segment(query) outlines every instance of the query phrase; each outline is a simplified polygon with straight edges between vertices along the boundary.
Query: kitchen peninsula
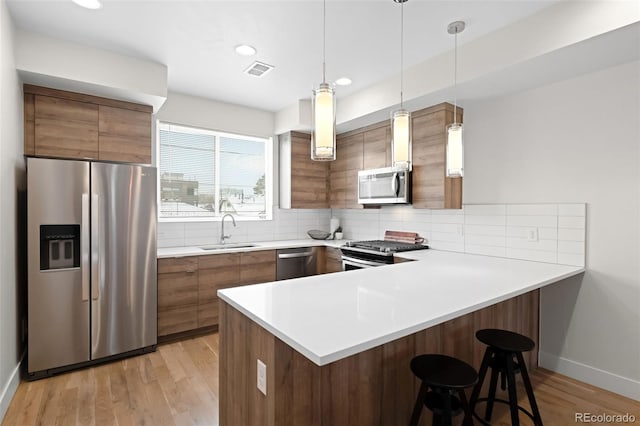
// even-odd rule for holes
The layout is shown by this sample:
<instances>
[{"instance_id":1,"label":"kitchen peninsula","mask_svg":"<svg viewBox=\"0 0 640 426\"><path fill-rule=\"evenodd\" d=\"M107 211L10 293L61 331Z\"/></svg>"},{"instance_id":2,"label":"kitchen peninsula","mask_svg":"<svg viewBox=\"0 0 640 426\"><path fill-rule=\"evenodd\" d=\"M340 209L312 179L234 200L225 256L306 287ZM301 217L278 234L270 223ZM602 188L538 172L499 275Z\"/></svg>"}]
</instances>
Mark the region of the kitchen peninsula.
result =
<instances>
[{"instance_id":1,"label":"kitchen peninsula","mask_svg":"<svg viewBox=\"0 0 640 426\"><path fill-rule=\"evenodd\" d=\"M465 360L477 368L484 348L474 337L475 329L492 327L508 329L525 334L538 341L538 289L584 271L582 267L551 264L432 250L402 254L413 261L386 266L222 290L218 293L221 300L220 315L220 423L251 425L305 425L348 424L387 425L408 423L417 386L409 367L410 358L421 353L445 353ZM258 359L266 365L266 395L256 388ZM534 350L527 360L531 369L537 365L537 354Z\"/></svg>"}]
</instances>

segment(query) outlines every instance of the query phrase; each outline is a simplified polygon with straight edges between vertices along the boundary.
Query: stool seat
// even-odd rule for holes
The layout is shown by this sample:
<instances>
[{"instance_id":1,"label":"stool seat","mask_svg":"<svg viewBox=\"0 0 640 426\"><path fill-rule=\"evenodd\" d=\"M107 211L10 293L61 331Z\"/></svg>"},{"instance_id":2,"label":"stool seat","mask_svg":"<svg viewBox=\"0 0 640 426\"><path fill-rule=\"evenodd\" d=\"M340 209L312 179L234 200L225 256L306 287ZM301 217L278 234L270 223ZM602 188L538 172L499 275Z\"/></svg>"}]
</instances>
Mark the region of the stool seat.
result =
<instances>
[{"instance_id":1,"label":"stool seat","mask_svg":"<svg viewBox=\"0 0 640 426\"><path fill-rule=\"evenodd\" d=\"M475 385L478 379L478 375L475 369L466 363L458 359L446 355L436 354L426 354L417 356L412 359L410 364L412 372L423 382L430 387L454 389L454 390L467 388Z\"/></svg>"},{"instance_id":2,"label":"stool seat","mask_svg":"<svg viewBox=\"0 0 640 426\"><path fill-rule=\"evenodd\" d=\"M523 335L506 330L494 329L483 329L476 332L476 338L483 343L487 345L498 349L502 351L511 352L527 352L532 350L536 346L533 340Z\"/></svg>"},{"instance_id":3,"label":"stool seat","mask_svg":"<svg viewBox=\"0 0 640 426\"><path fill-rule=\"evenodd\" d=\"M453 417L464 412L463 425L472 424L472 414L464 390L472 387L478 382L478 375L475 369L468 364L458 359L446 355L436 354L426 354L414 357L411 361L410 366L411 370L421 382L419 393L416 400L409 426L417 426L424 406L433 411L433 425L451 425Z\"/></svg>"}]
</instances>

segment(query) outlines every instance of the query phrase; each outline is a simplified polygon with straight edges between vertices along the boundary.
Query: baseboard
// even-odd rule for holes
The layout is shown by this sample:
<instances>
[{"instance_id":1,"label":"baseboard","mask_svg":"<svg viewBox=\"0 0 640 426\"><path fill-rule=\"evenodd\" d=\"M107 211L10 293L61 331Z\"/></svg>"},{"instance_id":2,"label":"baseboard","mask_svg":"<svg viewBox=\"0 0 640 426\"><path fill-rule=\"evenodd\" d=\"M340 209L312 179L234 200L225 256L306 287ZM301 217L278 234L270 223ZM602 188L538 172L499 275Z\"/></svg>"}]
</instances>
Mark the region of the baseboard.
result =
<instances>
[{"instance_id":1,"label":"baseboard","mask_svg":"<svg viewBox=\"0 0 640 426\"><path fill-rule=\"evenodd\" d=\"M547 369L570 377L621 395L636 400L640 400L640 381L634 380L606 371L584 364L541 351L539 353L539 366Z\"/></svg>"},{"instance_id":2,"label":"baseboard","mask_svg":"<svg viewBox=\"0 0 640 426\"><path fill-rule=\"evenodd\" d=\"M2 422L14 395L20 382L20 375L22 360L24 359L24 355L18 364L14 369L6 384L4 386L0 395L0 425Z\"/></svg>"}]
</instances>

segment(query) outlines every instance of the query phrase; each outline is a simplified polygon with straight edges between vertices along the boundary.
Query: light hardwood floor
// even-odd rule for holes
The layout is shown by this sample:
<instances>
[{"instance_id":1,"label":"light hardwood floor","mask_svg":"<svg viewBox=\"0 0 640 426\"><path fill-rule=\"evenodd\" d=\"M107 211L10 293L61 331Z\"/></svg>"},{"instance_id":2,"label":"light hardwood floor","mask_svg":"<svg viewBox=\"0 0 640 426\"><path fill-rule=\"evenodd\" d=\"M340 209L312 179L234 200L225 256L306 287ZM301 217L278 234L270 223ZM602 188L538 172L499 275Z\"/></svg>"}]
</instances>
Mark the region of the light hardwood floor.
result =
<instances>
[{"instance_id":1,"label":"light hardwood floor","mask_svg":"<svg viewBox=\"0 0 640 426\"><path fill-rule=\"evenodd\" d=\"M160 425L218 425L218 333L159 346L157 352L32 382L22 382L10 405L2 425ZM640 424L640 403L542 369L537 369L531 373L536 396L545 425L575 425L575 412L587 412L593 414L634 414L636 419L636 424ZM492 425L510 425L509 412L497 404ZM533 422L522 416L521 424L528 425ZM521 388L518 395L525 395ZM426 410L422 416L429 416Z\"/></svg>"}]
</instances>

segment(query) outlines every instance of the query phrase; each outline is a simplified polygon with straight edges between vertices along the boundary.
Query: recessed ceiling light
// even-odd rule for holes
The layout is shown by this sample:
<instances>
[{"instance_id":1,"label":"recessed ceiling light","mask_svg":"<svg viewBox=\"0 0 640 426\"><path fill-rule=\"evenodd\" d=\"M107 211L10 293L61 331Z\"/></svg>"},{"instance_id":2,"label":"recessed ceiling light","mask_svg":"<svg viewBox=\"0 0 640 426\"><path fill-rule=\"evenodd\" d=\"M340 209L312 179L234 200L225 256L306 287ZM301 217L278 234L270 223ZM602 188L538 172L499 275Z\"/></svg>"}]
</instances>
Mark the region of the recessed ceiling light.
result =
<instances>
[{"instance_id":1,"label":"recessed ceiling light","mask_svg":"<svg viewBox=\"0 0 640 426\"><path fill-rule=\"evenodd\" d=\"M340 86L346 86L351 84L352 82L352 80L346 77L341 77L335 81L335 85L336 84Z\"/></svg>"},{"instance_id":2,"label":"recessed ceiling light","mask_svg":"<svg viewBox=\"0 0 640 426\"><path fill-rule=\"evenodd\" d=\"M249 45L239 45L235 47L236 54L237 53L244 56L251 56L256 54L257 50L253 47Z\"/></svg>"},{"instance_id":3,"label":"recessed ceiling light","mask_svg":"<svg viewBox=\"0 0 640 426\"><path fill-rule=\"evenodd\" d=\"M74 3L82 7L89 9L98 9L102 8L102 3L98 0L72 0Z\"/></svg>"}]
</instances>

